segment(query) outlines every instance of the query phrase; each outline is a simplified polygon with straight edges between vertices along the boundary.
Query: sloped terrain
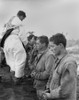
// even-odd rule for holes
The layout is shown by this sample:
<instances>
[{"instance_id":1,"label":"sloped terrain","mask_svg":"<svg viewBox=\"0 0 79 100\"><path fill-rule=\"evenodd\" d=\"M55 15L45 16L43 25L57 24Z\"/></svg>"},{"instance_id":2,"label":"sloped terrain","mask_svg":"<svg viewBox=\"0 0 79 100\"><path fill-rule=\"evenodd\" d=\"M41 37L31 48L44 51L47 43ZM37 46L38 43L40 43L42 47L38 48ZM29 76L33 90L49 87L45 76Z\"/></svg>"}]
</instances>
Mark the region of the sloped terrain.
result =
<instances>
[{"instance_id":1,"label":"sloped terrain","mask_svg":"<svg viewBox=\"0 0 79 100\"><path fill-rule=\"evenodd\" d=\"M0 100L38 100L36 94L34 87L33 89L33 84L31 80L27 78L26 78L22 84L20 85L14 85L11 79L11 74L10 76L9 68L7 67L2 67L4 68L0 68L0 75L2 78L1 82L0 83Z\"/></svg>"}]
</instances>

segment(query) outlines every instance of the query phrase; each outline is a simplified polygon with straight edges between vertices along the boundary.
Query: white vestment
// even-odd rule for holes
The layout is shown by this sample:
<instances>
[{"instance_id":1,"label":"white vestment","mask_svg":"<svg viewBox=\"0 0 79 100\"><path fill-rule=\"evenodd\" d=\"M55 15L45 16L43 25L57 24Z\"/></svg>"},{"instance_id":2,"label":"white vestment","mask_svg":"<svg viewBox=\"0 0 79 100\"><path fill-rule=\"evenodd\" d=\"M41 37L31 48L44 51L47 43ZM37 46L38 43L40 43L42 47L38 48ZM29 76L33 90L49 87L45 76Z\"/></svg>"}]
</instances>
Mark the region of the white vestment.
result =
<instances>
[{"instance_id":1,"label":"white vestment","mask_svg":"<svg viewBox=\"0 0 79 100\"><path fill-rule=\"evenodd\" d=\"M19 78L24 76L24 70L26 62L26 56L27 58L26 52L20 39L18 34L19 32L19 27L18 27L14 29L11 34L5 41L4 46L4 50L6 61L6 63L10 66L10 70L13 71L15 71L15 77ZM18 21L13 20L13 22L10 23L12 23L16 22L14 23L18 25L15 26L19 25L16 23L20 22Z\"/></svg>"},{"instance_id":2,"label":"white vestment","mask_svg":"<svg viewBox=\"0 0 79 100\"><path fill-rule=\"evenodd\" d=\"M10 66L10 70L13 71L15 71L15 77L19 78L20 77L24 76L24 71L26 60L26 53L22 43L19 38L16 34L14 34L10 35L5 41L4 48L5 57L6 59L6 63Z\"/></svg>"}]
</instances>

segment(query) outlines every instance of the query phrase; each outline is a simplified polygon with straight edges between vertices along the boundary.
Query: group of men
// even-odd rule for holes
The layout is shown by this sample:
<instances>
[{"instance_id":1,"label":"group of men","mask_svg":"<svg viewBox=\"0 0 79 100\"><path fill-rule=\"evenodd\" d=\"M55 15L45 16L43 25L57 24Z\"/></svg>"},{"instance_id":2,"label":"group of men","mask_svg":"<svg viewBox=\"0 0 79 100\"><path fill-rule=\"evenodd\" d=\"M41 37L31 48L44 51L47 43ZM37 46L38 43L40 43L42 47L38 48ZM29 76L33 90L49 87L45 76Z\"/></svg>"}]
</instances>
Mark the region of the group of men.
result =
<instances>
[{"instance_id":1,"label":"group of men","mask_svg":"<svg viewBox=\"0 0 79 100\"><path fill-rule=\"evenodd\" d=\"M37 95L39 99L40 100L76 100L77 82L76 80L77 76L77 64L74 58L74 57L69 54L68 53L66 49L67 42L65 36L63 34L59 33L58 33L54 35L48 40L48 37L46 36L42 36L38 37L37 42L36 40L37 51L38 49L38 54L35 60L36 60L34 64L34 66L32 63L32 68L31 77L35 78L34 79L34 86L36 89Z\"/></svg>"},{"instance_id":2,"label":"group of men","mask_svg":"<svg viewBox=\"0 0 79 100\"><path fill-rule=\"evenodd\" d=\"M6 61L7 65L9 65L10 69L10 71L15 78L13 78L15 83L20 82L19 80L20 80L25 76L24 71L25 67L28 67L30 72L30 75L33 80L33 85L36 90L37 95L39 99L40 100L76 100L77 84L77 64L73 56L68 53L66 49L67 41L65 37L62 33L58 33L54 35L48 39L48 37L43 35L44 36L35 37L37 36L31 35L28 38L28 44L25 46L19 36L19 31L21 24L15 25L10 22L14 21L13 22L15 21L15 17L13 17L11 21L10 19L9 25L7 22L8 27L10 26L12 27L7 29L12 29L12 31L8 32L7 31L5 32L10 34L3 39L6 40L2 42ZM23 11L19 11L17 15L18 19L19 17L18 22L19 20L21 21L26 17L25 13ZM27 65L26 63L27 61Z\"/></svg>"}]
</instances>

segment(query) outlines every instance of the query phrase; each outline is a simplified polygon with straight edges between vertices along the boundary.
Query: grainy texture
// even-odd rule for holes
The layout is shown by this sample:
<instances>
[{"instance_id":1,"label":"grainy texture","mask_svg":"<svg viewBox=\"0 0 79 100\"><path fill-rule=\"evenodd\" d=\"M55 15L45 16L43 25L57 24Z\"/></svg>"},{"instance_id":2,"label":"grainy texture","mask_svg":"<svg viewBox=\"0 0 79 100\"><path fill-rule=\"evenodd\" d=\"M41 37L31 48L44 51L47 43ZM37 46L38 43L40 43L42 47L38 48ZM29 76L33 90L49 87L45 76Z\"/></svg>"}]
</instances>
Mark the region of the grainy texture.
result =
<instances>
[{"instance_id":1,"label":"grainy texture","mask_svg":"<svg viewBox=\"0 0 79 100\"><path fill-rule=\"evenodd\" d=\"M33 87L32 81L30 79L26 78L24 82L20 85L14 85L11 79L11 77L10 73L8 69L10 68L6 67L2 67L4 68L0 68L0 76L2 76L2 82L0 82L0 100L38 100L36 95L35 90Z\"/></svg>"}]
</instances>

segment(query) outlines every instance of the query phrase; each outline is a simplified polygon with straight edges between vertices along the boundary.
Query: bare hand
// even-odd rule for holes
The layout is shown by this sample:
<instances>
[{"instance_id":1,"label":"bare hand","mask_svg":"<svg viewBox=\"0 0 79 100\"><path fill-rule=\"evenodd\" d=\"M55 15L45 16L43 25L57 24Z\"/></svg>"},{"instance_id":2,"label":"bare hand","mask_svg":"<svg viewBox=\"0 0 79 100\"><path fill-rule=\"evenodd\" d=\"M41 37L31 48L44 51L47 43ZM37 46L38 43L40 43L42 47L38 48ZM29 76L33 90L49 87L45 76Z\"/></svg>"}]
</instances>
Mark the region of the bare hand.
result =
<instances>
[{"instance_id":1,"label":"bare hand","mask_svg":"<svg viewBox=\"0 0 79 100\"><path fill-rule=\"evenodd\" d=\"M31 77L34 77L36 73L34 70L31 74Z\"/></svg>"}]
</instances>

